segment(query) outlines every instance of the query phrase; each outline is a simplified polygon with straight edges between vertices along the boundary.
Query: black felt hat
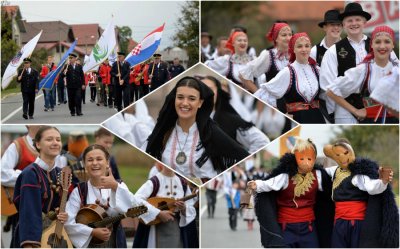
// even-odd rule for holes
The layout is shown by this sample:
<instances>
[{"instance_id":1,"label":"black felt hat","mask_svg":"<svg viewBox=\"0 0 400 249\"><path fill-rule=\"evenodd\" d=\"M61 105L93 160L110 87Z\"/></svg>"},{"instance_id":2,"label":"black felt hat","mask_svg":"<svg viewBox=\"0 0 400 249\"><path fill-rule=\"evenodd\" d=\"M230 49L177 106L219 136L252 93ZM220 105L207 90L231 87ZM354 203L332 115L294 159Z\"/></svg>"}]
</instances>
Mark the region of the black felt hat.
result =
<instances>
[{"instance_id":1,"label":"black felt hat","mask_svg":"<svg viewBox=\"0 0 400 249\"><path fill-rule=\"evenodd\" d=\"M209 37L210 40L212 40L213 36L212 38L212 34L211 36L208 32L203 31L202 33L201 31L201 37Z\"/></svg>"},{"instance_id":2,"label":"black felt hat","mask_svg":"<svg viewBox=\"0 0 400 249\"><path fill-rule=\"evenodd\" d=\"M371 19L371 15L363 10L361 5L360 4L355 2L350 2L352 3L347 4L345 8L344 12L339 15L340 20L343 21L344 18L350 16L361 16L365 17L367 21Z\"/></svg>"},{"instance_id":3,"label":"black felt hat","mask_svg":"<svg viewBox=\"0 0 400 249\"><path fill-rule=\"evenodd\" d=\"M317 25L322 28L323 26L324 25L328 23L341 23L341 20L339 18L340 12L337 10L327 10L329 11L325 12L324 19L325 20L321 22Z\"/></svg>"}]
</instances>

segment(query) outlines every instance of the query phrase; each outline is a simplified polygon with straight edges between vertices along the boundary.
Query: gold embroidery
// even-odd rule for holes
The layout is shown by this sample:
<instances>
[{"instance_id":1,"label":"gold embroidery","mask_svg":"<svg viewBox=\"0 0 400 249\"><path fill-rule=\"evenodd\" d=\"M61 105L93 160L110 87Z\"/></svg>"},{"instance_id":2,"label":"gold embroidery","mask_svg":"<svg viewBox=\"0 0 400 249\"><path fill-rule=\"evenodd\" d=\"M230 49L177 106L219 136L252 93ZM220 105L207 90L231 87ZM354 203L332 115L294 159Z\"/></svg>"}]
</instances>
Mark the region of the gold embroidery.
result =
<instances>
[{"instance_id":1,"label":"gold embroidery","mask_svg":"<svg viewBox=\"0 0 400 249\"><path fill-rule=\"evenodd\" d=\"M351 175L351 171L350 170L346 170L340 169L340 167L339 166L335 172L335 177L333 181L333 185L332 190L333 192L342 182L342 181Z\"/></svg>"},{"instance_id":2,"label":"gold embroidery","mask_svg":"<svg viewBox=\"0 0 400 249\"><path fill-rule=\"evenodd\" d=\"M348 53L345 49L345 48L342 47L338 53L341 58L345 59L347 57Z\"/></svg>"},{"instance_id":3,"label":"gold embroidery","mask_svg":"<svg viewBox=\"0 0 400 249\"><path fill-rule=\"evenodd\" d=\"M293 182L295 185L294 192L294 196L296 197L300 197L301 195L305 195L306 192L310 190L315 179L314 175L312 172L308 172L304 177L303 175L298 173L294 176L292 178Z\"/></svg>"}]
</instances>

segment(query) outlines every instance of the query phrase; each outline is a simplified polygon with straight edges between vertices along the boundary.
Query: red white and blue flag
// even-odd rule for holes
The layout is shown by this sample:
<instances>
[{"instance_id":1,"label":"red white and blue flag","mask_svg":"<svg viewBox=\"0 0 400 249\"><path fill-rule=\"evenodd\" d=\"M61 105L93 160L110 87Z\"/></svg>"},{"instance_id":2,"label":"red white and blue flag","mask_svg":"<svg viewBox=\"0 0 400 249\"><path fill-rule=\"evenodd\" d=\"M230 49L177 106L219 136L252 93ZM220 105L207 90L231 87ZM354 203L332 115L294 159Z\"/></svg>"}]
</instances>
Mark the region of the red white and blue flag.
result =
<instances>
[{"instance_id":1,"label":"red white and blue flag","mask_svg":"<svg viewBox=\"0 0 400 249\"><path fill-rule=\"evenodd\" d=\"M147 35L127 56L125 60L126 61L130 63L131 67L132 67L145 61L151 57L156 51L160 44L162 35L164 29L165 23L163 25L157 28Z\"/></svg>"}]
</instances>

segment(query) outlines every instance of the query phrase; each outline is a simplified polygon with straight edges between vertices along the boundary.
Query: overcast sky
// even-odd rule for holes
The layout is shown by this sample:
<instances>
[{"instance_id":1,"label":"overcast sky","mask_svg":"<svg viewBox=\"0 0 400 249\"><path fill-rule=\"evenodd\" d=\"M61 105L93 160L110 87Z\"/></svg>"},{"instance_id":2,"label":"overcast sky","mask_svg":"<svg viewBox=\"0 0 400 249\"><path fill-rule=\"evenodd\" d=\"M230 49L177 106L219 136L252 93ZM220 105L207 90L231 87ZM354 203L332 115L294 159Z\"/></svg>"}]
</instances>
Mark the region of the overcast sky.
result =
<instances>
[{"instance_id":1,"label":"overcast sky","mask_svg":"<svg viewBox=\"0 0 400 249\"><path fill-rule=\"evenodd\" d=\"M334 137L333 130L337 131L339 130L337 126L324 124L325 125L302 125L300 132L300 137L305 138L303 139L311 138L314 143L316 144L318 156L324 156L323 151L323 146L327 144L328 143L330 139ZM267 146L267 151L271 152L274 156L279 156L279 139L275 139L271 144Z\"/></svg>"},{"instance_id":2,"label":"overcast sky","mask_svg":"<svg viewBox=\"0 0 400 249\"><path fill-rule=\"evenodd\" d=\"M98 23L104 29L110 20L112 15L114 15L115 24L119 26L129 26L132 31L132 38L139 42L149 33L156 28L160 26L165 22L166 24L161 42L160 49L163 49L169 46L173 46L173 42L171 38L176 32L177 18L181 15L180 10L185 1L10 1L10 5L19 5L22 17L29 22L44 21L62 21L68 24L79 24Z\"/></svg>"}]
</instances>

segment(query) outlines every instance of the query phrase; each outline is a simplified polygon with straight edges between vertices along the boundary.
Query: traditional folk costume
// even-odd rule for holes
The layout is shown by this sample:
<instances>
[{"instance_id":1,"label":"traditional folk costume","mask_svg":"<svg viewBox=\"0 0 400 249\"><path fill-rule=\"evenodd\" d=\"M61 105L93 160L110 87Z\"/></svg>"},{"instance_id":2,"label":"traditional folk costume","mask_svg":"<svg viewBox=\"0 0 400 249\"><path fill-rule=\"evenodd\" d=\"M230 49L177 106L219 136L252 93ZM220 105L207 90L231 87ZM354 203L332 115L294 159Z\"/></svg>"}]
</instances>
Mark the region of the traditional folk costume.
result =
<instances>
[{"instance_id":1,"label":"traditional folk costume","mask_svg":"<svg viewBox=\"0 0 400 249\"><path fill-rule=\"evenodd\" d=\"M248 152L242 148L239 144L223 132L216 123L212 121L210 117L213 107L213 92L205 84L194 78L190 77L185 77L180 80L177 85L182 81L196 81L200 89L200 99L204 100L203 104L198 110L196 117L196 121L189 129L188 133L183 132L182 128L177 123L178 118L174 106L177 86L168 95L158 117L157 123L152 133L148 139L148 143L144 144L142 148L146 148L146 152L160 160L184 175L188 177L193 177L200 178L204 182L217 175L217 173L221 172L248 156Z\"/></svg>"},{"instance_id":2,"label":"traditional folk costume","mask_svg":"<svg viewBox=\"0 0 400 249\"><path fill-rule=\"evenodd\" d=\"M376 162L366 158L355 157L354 151L348 143L344 141L338 141L333 145L326 145L324 148L325 155L337 161L339 165L344 164L341 162L349 162L347 166L336 166L325 169L330 176L333 182L332 193L332 199L335 203L335 223L332 235L332 247L340 247L383 248L388 247L399 248L399 213L391 186L381 180L378 171L379 167ZM341 152L334 147L339 146L346 148Z\"/></svg>"},{"instance_id":3,"label":"traditional folk costume","mask_svg":"<svg viewBox=\"0 0 400 249\"><path fill-rule=\"evenodd\" d=\"M49 224L49 212L55 210L55 208L59 207L60 201L59 193L62 193L62 189L56 192L57 174L61 171L59 167L54 166L50 171L48 171L49 167L45 162L38 157L35 161L24 169L18 177L15 187L14 198L14 202L17 208L19 216L19 221L15 231L15 236L13 239L13 245L17 247L22 247L26 244L31 244L40 247L41 245L42 230L46 228Z\"/></svg>"},{"instance_id":4,"label":"traditional folk costume","mask_svg":"<svg viewBox=\"0 0 400 249\"><path fill-rule=\"evenodd\" d=\"M361 63L370 51L370 47L371 39L365 35L364 35L360 42L353 41L348 37L344 38L332 46L327 50L321 63L321 76L320 80L322 90L326 91L328 86L339 76L344 76L344 74L348 69L352 68ZM324 94L320 96L326 99L327 111L334 114L335 123L358 123L351 113L342 107L334 103L333 100L327 97ZM345 17L355 15L365 17L367 21L371 18L370 14L364 11L359 3L349 3L345 8L345 12L339 15L340 20L343 20ZM399 61L393 51L391 57L393 61ZM353 98L353 94L345 100L351 102Z\"/></svg>"},{"instance_id":5,"label":"traditional folk costume","mask_svg":"<svg viewBox=\"0 0 400 249\"><path fill-rule=\"evenodd\" d=\"M227 42L226 47L231 50L232 54L230 55L225 55L218 58L214 60L209 60L205 62L205 64L222 75L226 76L230 80L240 86L243 86L239 76L240 71L244 69L247 63L255 59L246 53L242 55L236 54L233 45L234 39L239 35L243 35L248 36L242 32L234 32L229 38ZM253 80L255 79L250 79Z\"/></svg>"},{"instance_id":6,"label":"traditional folk costume","mask_svg":"<svg viewBox=\"0 0 400 249\"><path fill-rule=\"evenodd\" d=\"M319 68L315 65L315 61L311 59L312 62L307 64L301 64L291 57L291 61L292 63L279 72L274 78L267 83L261 85L259 90L255 94L255 95L269 104L277 106L276 100L283 97L285 99L287 112L293 115L294 120L300 123L326 123L319 108L319 94L320 90L319 85ZM304 33L300 33L293 36L289 44L292 56L294 56L293 48L296 40L300 37L309 37Z\"/></svg>"},{"instance_id":7,"label":"traditional folk costume","mask_svg":"<svg viewBox=\"0 0 400 249\"><path fill-rule=\"evenodd\" d=\"M398 63L393 61L390 59L384 67L382 67L376 64L373 58L373 52L366 56L366 57L362 63L355 67L347 70L344 74L344 76L338 77L326 87L336 95L344 98L352 105L358 109L366 108L367 112L367 118L361 123L397 123L400 121L392 115L388 114L386 110L380 107L379 103L373 101L370 97L371 92L380 84L380 80L391 73L393 69L399 71ZM394 41L394 32L388 26L380 26L375 28L372 34L372 40L374 40L375 35L380 32L387 32L392 38L393 43ZM353 121L357 123L357 119L353 116ZM375 117L380 117L375 121ZM398 98L393 101L399 101Z\"/></svg>"},{"instance_id":8,"label":"traditional folk costume","mask_svg":"<svg viewBox=\"0 0 400 249\"><path fill-rule=\"evenodd\" d=\"M196 211L193 205L195 201L192 199L185 202L186 208L185 214L179 213L175 213L176 215L174 221L164 223L160 223L156 225L148 226L140 223L135 236L133 247L136 248L146 248L167 247L178 248L182 247L189 248L195 248L199 246L198 237L195 218L196 218ZM191 194L191 192L187 185L186 181L176 175L172 176L166 176L159 172L154 176L143 184L135 194L136 197L144 201L152 197L164 197L178 199L182 198ZM154 215L157 216L160 211L158 208Z\"/></svg>"},{"instance_id":9,"label":"traditional folk costume","mask_svg":"<svg viewBox=\"0 0 400 249\"><path fill-rule=\"evenodd\" d=\"M391 186L378 179L378 165L373 160L362 158L357 158L354 162L349 165L349 170L345 171L336 166L327 168L327 173L331 176L333 181L332 198L335 202L335 224L332 235L332 247L398 247L399 243L398 239L399 215L397 206L394 197Z\"/></svg>"},{"instance_id":10,"label":"traditional folk costume","mask_svg":"<svg viewBox=\"0 0 400 249\"><path fill-rule=\"evenodd\" d=\"M315 165L312 171L304 175L298 173L298 168L294 154L288 153L281 158L278 166L271 172L266 181L256 180L257 186L255 201L255 210L260 224L261 242L264 247L329 247L333 221L334 208L330 197L331 183L329 177L323 169L321 165Z\"/></svg>"},{"instance_id":11,"label":"traditional folk costume","mask_svg":"<svg viewBox=\"0 0 400 249\"><path fill-rule=\"evenodd\" d=\"M65 225L65 228L74 246L80 248L93 247L118 248L127 247L125 233L119 221L112 226L112 233L110 237L110 240L103 244L99 245L91 244L93 228L83 224L76 223L75 219L78 212L84 205L91 204L97 204L106 208L106 212L108 216L117 216L118 214L126 212L128 208L138 206L140 202L134 196L130 197L131 193L125 183L119 183L116 191L115 192L110 189L100 189L92 185L90 180L87 182L82 182L75 187L70 196L66 206L66 211L69 215L68 220Z\"/></svg>"}]
</instances>

